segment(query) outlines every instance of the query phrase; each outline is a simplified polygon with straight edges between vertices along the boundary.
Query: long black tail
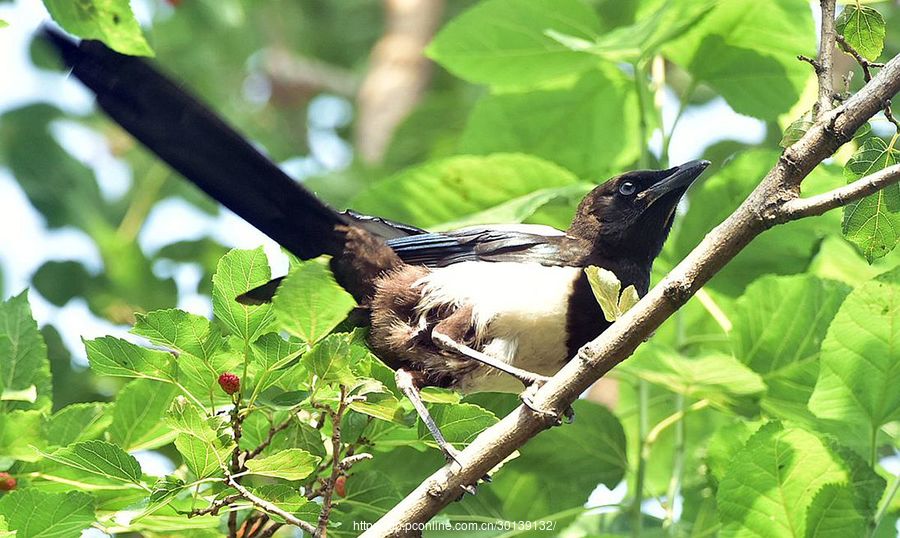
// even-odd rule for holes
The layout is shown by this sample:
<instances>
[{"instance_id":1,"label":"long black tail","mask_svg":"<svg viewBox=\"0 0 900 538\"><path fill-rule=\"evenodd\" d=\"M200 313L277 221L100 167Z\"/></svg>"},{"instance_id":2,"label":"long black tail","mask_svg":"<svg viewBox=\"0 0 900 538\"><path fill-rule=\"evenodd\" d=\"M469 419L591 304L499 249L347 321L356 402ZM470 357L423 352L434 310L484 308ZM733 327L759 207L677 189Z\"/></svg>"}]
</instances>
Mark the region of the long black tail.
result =
<instances>
[{"instance_id":1,"label":"long black tail","mask_svg":"<svg viewBox=\"0 0 900 538\"><path fill-rule=\"evenodd\" d=\"M43 37L57 49L75 76L96 94L99 106L126 130L186 178L294 254L305 260L324 254L340 254L345 237L335 230L335 225L347 223L349 218L334 211L297 183L204 105L142 59L115 53L100 42L88 41L77 43L56 30L43 28Z\"/></svg>"}]
</instances>

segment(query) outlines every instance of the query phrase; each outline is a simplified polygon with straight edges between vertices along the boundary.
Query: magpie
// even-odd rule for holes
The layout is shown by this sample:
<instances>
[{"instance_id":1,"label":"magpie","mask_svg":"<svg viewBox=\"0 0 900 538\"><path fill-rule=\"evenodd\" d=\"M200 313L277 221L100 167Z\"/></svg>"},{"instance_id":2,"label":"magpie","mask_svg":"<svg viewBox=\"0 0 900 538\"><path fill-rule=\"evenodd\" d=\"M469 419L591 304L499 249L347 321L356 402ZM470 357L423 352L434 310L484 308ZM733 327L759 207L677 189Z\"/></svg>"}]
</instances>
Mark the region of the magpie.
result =
<instances>
[{"instance_id":1,"label":"magpie","mask_svg":"<svg viewBox=\"0 0 900 538\"><path fill-rule=\"evenodd\" d=\"M607 180L585 196L567 230L529 224L476 226L445 232L432 232L376 216L332 209L295 181L198 100L143 59L118 54L96 40L76 42L54 29L44 28L42 37L56 48L74 75L96 94L97 104L115 121L189 181L303 260L329 254L335 280L355 297L369 329L368 344L380 359L396 371L397 385L411 401L448 460L456 460L456 450L445 441L420 397L419 390L430 385L467 392L488 391L522 392L523 387L537 387L557 371L585 344L610 326L593 295L584 268L595 265L612 271L624 286L633 285L641 296L648 292L651 268L671 229L677 206L690 185L710 163L695 160L669 169L630 171ZM278 280L242 295L242 302L266 301L276 291Z\"/></svg>"}]
</instances>

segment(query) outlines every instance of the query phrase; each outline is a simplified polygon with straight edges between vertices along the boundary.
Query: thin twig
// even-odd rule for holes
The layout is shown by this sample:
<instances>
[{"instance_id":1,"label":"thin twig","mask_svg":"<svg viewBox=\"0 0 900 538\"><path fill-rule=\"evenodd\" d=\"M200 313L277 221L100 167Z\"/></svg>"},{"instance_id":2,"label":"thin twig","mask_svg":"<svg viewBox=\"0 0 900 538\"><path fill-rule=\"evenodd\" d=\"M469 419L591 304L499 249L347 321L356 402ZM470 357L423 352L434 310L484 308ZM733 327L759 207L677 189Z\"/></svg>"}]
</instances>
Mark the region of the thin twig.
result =
<instances>
[{"instance_id":1,"label":"thin twig","mask_svg":"<svg viewBox=\"0 0 900 538\"><path fill-rule=\"evenodd\" d=\"M820 215L829 210L846 205L870 195L886 187L900 182L900 164L896 164L857 180L851 183L828 192L806 198L797 198L784 203L781 208L784 218L791 220L806 217Z\"/></svg>"},{"instance_id":2,"label":"thin twig","mask_svg":"<svg viewBox=\"0 0 900 538\"><path fill-rule=\"evenodd\" d=\"M835 28L835 0L820 0L821 12L821 20L820 43L817 61L818 67L816 71L818 82L818 97L815 118L817 118L833 109L834 90L833 85L833 52L836 33Z\"/></svg>"},{"instance_id":3,"label":"thin twig","mask_svg":"<svg viewBox=\"0 0 900 538\"><path fill-rule=\"evenodd\" d=\"M333 506L333 496L336 483L338 478L342 473L341 462L341 421L348 405L347 390L345 386L340 385L340 400L336 411L326 408L332 420L332 467L330 476L325 482L322 491L322 508L319 517L316 538L323 538L327 537L327 527L330 517L330 513Z\"/></svg>"},{"instance_id":4,"label":"thin twig","mask_svg":"<svg viewBox=\"0 0 900 538\"><path fill-rule=\"evenodd\" d=\"M261 533L259 534L259 538L269 538L283 526L283 524L275 521L272 525L267 528Z\"/></svg>"},{"instance_id":5,"label":"thin twig","mask_svg":"<svg viewBox=\"0 0 900 538\"><path fill-rule=\"evenodd\" d=\"M246 454L245 461L253 458L257 456L271 444L276 434L288 428L292 422L294 417L292 416L277 426L271 427L267 435L267 438L258 446Z\"/></svg>"},{"instance_id":6,"label":"thin twig","mask_svg":"<svg viewBox=\"0 0 900 538\"><path fill-rule=\"evenodd\" d=\"M231 476L241 472L242 465L240 456L241 452L240 447L240 440L242 436L242 426L243 418L240 412L240 400L235 396L233 396L233 406L230 413L231 419L230 421L233 433L234 449L232 450L230 472L228 479L237 483L239 478ZM228 522L229 538L236 538L238 529L237 524L237 512L233 511L229 513Z\"/></svg>"},{"instance_id":7,"label":"thin twig","mask_svg":"<svg viewBox=\"0 0 900 538\"><path fill-rule=\"evenodd\" d=\"M294 515L267 501L258 497L251 492L230 476L226 476L225 480L226 484L236 489L241 495L244 498L261 510L278 516L282 518L288 523L297 527L308 533L312 534L316 536L316 528L311 524L305 521L299 519Z\"/></svg>"},{"instance_id":8,"label":"thin twig","mask_svg":"<svg viewBox=\"0 0 900 538\"><path fill-rule=\"evenodd\" d=\"M205 515L218 515L221 509L229 505L242 498L241 494L234 494L215 501L205 508L193 510L186 515L189 518Z\"/></svg>"}]
</instances>

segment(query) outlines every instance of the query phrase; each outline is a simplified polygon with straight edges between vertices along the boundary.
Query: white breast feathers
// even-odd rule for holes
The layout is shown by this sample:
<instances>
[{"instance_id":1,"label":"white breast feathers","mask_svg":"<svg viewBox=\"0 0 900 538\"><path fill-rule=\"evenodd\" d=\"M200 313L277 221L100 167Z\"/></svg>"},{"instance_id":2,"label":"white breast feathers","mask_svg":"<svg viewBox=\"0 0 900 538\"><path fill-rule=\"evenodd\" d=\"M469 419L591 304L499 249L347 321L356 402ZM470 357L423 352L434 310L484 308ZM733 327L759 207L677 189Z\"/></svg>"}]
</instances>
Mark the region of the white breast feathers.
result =
<instances>
[{"instance_id":1,"label":"white breast feathers","mask_svg":"<svg viewBox=\"0 0 900 538\"><path fill-rule=\"evenodd\" d=\"M533 263L493 262L465 262L434 270L414 285L422 288L422 298L417 308L420 315L445 305L461 306L467 304L473 307L473 325L480 351L523 369L546 375L553 375L567 359L566 325L569 300L576 280L583 270L577 267L551 267ZM512 377L483 367L460 387L464 391L521 391L522 385Z\"/></svg>"}]
</instances>

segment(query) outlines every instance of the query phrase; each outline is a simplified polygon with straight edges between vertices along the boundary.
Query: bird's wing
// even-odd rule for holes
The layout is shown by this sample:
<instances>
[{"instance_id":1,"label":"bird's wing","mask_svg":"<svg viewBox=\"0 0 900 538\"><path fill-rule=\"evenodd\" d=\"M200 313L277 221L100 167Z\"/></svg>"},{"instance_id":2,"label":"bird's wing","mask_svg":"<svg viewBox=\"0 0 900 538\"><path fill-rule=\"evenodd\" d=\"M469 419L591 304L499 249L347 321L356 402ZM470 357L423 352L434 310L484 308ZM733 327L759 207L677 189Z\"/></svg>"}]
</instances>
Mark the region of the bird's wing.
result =
<instances>
[{"instance_id":1,"label":"bird's wing","mask_svg":"<svg viewBox=\"0 0 900 538\"><path fill-rule=\"evenodd\" d=\"M386 242L406 263L434 267L442 267L466 261L516 262L533 262L545 265L577 265L577 254L581 249L574 248L573 240L560 231L550 227L534 225L510 225L506 226L480 226L439 233L425 233L391 239Z\"/></svg>"}]
</instances>

